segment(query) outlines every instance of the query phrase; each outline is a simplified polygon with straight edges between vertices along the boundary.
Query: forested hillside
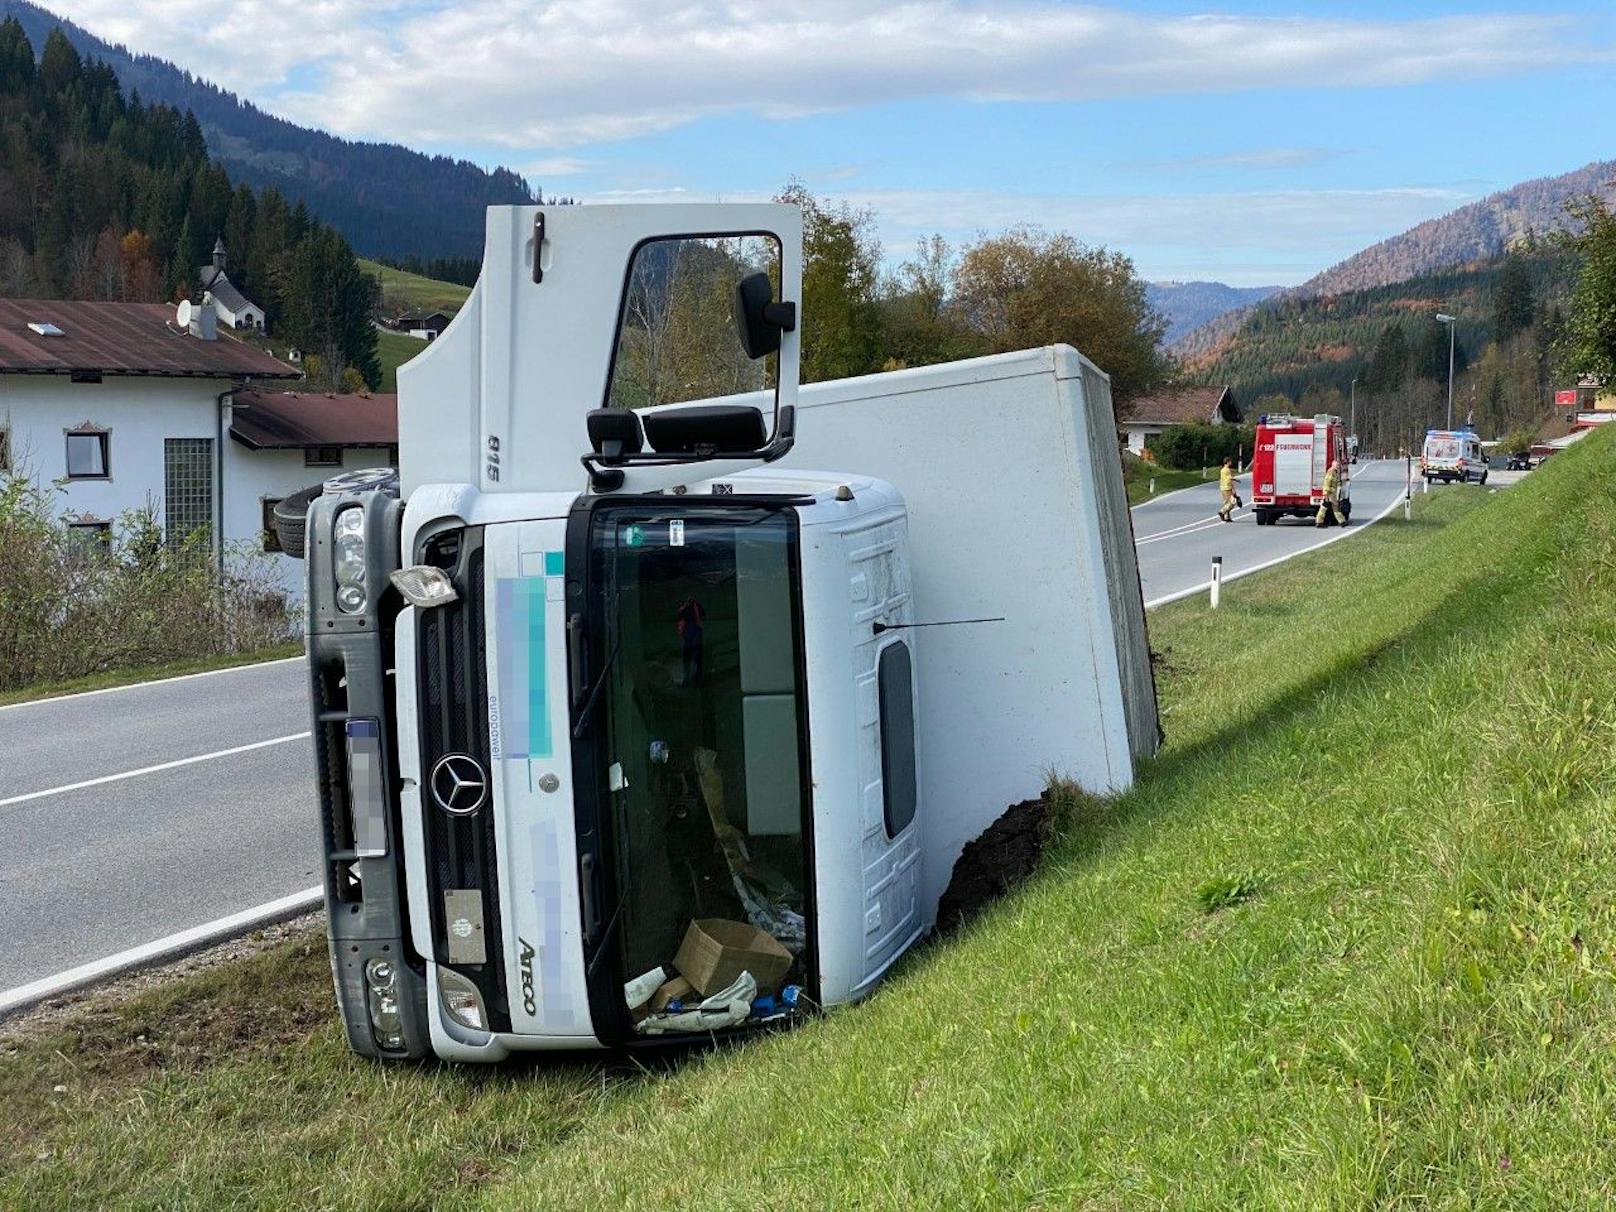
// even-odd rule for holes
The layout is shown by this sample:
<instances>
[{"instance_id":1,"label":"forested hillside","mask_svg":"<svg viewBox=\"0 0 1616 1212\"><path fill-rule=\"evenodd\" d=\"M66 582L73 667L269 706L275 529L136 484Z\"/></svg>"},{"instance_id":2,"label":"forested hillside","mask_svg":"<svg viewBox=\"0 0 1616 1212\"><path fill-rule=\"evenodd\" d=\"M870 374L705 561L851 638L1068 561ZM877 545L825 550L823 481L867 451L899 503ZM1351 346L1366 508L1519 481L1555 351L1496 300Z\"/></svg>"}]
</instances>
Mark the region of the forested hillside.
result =
<instances>
[{"instance_id":1,"label":"forested hillside","mask_svg":"<svg viewBox=\"0 0 1616 1212\"><path fill-rule=\"evenodd\" d=\"M200 125L191 113L125 97L109 64L83 59L60 31L48 35L38 62L20 22L0 19L0 295L143 301L171 300L192 294L198 288L197 273L220 235L231 252L230 280L267 310L271 332L304 351L310 377L326 386L380 383L371 316L378 292L375 280L361 271L345 237L273 188L256 193L209 159Z\"/></svg>"},{"instance_id":2,"label":"forested hillside","mask_svg":"<svg viewBox=\"0 0 1616 1212\"><path fill-rule=\"evenodd\" d=\"M1278 292L1270 300L1228 311L1185 333L1169 335L1174 355L1194 365L1220 353L1258 307L1397 284L1411 279L1493 260L1522 241L1541 242L1541 238L1567 227L1568 206L1590 196L1616 202L1616 161L1599 161L1559 176L1535 179L1498 192L1369 247L1318 274L1301 285Z\"/></svg>"},{"instance_id":3,"label":"forested hillside","mask_svg":"<svg viewBox=\"0 0 1616 1212\"><path fill-rule=\"evenodd\" d=\"M1534 179L1498 192L1372 246L1315 276L1296 290L1303 295L1326 295L1400 282L1417 275L1499 255L1528 235L1543 235L1567 225L1567 204L1590 195L1616 200L1616 161L1601 161L1559 176Z\"/></svg>"},{"instance_id":4,"label":"forested hillside","mask_svg":"<svg viewBox=\"0 0 1616 1212\"><path fill-rule=\"evenodd\" d=\"M1403 444L1411 433L1445 422L1450 333L1435 317L1438 312L1455 315L1455 423L1471 415L1488 436L1539 424L1550 414L1557 373L1555 343L1563 336L1567 303L1577 271L1576 258L1557 248L1533 241L1513 252L1470 267L1424 274L1404 282L1325 297L1274 299L1253 310L1217 357L1188 367L1194 379L1230 383L1249 413L1289 408L1347 413L1355 378L1360 434L1376 450Z\"/></svg>"},{"instance_id":5,"label":"forested hillside","mask_svg":"<svg viewBox=\"0 0 1616 1212\"><path fill-rule=\"evenodd\" d=\"M42 48L50 31L59 28L81 55L108 63L128 96L194 113L213 159L237 180L259 188L275 187L294 203L304 203L312 215L336 226L363 255L389 258L481 255L486 206L528 202L532 196L526 182L516 172L502 168L488 172L466 161L425 155L397 145L348 141L280 119L166 61L106 43L85 30L25 0L0 0L0 18L16 17L35 48Z\"/></svg>"}]
</instances>

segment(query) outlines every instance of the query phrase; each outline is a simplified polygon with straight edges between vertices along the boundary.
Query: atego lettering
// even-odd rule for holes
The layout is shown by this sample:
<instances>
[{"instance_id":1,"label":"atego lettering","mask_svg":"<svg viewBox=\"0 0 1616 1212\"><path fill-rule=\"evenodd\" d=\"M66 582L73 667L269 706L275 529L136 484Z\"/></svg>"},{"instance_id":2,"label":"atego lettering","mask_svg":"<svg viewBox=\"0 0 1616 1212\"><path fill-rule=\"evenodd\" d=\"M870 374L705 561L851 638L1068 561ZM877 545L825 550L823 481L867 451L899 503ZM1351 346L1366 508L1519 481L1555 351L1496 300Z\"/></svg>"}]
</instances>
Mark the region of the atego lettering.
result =
<instances>
[{"instance_id":1,"label":"atego lettering","mask_svg":"<svg viewBox=\"0 0 1616 1212\"><path fill-rule=\"evenodd\" d=\"M519 938L520 949L519 964L521 977L522 1001L524 1011L530 1016L535 1016L537 1012L533 968L534 948L523 939Z\"/></svg>"}]
</instances>

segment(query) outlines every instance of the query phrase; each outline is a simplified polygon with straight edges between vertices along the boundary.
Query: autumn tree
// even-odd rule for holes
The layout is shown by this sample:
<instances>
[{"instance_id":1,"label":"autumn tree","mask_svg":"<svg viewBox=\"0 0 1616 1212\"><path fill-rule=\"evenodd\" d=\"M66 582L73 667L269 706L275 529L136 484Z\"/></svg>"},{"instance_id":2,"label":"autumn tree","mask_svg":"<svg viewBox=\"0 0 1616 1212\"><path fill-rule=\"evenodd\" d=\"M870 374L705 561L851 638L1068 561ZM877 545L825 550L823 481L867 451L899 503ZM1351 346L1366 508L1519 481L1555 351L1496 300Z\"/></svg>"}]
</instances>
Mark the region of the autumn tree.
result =
<instances>
[{"instance_id":1,"label":"autumn tree","mask_svg":"<svg viewBox=\"0 0 1616 1212\"><path fill-rule=\"evenodd\" d=\"M800 181L791 181L775 200L798 205L802 211L804 260L802 285L800 374L804 383L863 374L879 368L884 359L879 296L882 249L873 232L873 213L843 204L832 205L813 196Z\"/></svg>"},{"instance_id":2,"label":"autumn tree","mask_svg":"<svg viewBox=\"0 0 1616 1212\"><path fill-rule=\"evenodd\" d=\"M957 299L991 353L1064 342L1076 347L1110 375L1114 395L1120 402L1151 389L1167 379L1171 367L1159 349L1167 323L1146 303L1144 286L1128 257L1120 252L1085 245L1067 233L1051 233L1035 226L1021 226L999 236L984 238L965 250L955 276Z\"/></svg>"},{"instance_id":3,"label":"autumn tree","mask_svg":"<svg viewBox=\"0 0 1616 1212\"><path fill-rule=\"evenodd\" d=\"M1590 197L1567 208L1581 230L1560 236L1562 242L1580 257L1581 265L1566 313L1564 330L1557 347L1568 374L1589 375L1608 380L1616 379L1616 216L1599 197Z\"/></svg>"}]
</instances>

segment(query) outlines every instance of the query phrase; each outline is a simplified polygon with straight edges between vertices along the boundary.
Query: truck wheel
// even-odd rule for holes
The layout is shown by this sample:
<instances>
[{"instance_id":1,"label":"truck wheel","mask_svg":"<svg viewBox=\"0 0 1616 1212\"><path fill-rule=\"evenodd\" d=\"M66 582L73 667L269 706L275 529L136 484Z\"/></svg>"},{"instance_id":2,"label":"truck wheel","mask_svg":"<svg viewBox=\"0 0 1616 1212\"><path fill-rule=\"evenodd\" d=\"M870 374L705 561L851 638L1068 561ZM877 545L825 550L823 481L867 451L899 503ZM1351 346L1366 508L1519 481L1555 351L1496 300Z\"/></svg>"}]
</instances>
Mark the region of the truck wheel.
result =
<instances>
[{"instance_id":1,"label":"truck wheel","mask_svg":"<svg viewBox=\"0 0 1616 1212\"><path fill-rule=\"evenodd\" d=\"M1351 517L1351 501L1342 501L1340 505L1340 510L1343 521L1343 523Z\"/></svg>"},{"instance_id":2,"label":"truck wheel","mask_svg":"<svg viewBox=\"0 0 1616 1212\"><path fill-rule=\"evenodd\" d=\"M1480 477L1479 484L1484 486L1487 482L1488 472L1484 471Z\"/></svg>"},{"instance_id":3,"label":"truck wheel","mask_svg":"<svg viewBox=\"0 0 1616 1212\"><path fill-rule=\"evenodd\" d=\"M1271 519L1269 511L1265 509L1257 509L1253 511L1255 520L1258 526L1265 526L1269 524Z\"/></svg>"},{"instance_id":4,"label":"truck wheel","mask_svg":"<svg viewBox=\"0 0 1616 1212\"><path fill-rule=\"evenodd\" d=\"M301 560L305 555L305 537L306 515L310 504L323 493L323 485L317 484L289 495L275 504L272 515L275 532L284 554Z\"/></svg>"}]
</instances>

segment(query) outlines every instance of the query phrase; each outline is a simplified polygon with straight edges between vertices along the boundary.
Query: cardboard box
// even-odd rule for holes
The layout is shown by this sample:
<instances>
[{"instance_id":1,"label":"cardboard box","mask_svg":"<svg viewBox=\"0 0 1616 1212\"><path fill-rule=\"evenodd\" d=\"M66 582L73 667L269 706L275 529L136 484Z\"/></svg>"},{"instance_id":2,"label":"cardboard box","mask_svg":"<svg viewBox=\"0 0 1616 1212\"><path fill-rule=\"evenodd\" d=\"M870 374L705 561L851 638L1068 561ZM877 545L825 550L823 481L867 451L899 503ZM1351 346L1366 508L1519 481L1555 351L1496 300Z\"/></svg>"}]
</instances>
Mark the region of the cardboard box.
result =
<instances>
[{"instance_id":1,"label":"cardboard box","mask_svg":"<svg viewBox=\"0 0 1616 1212\"><path fill-rule=\"evenodd\" d=\"M661 985L654 993L648 1008L653 1012L663 1012L671 1002L677 999L687 999L693 995L695 991L691 982L682 976L676 976Z\"/></svg>"},{"instance_id":2,"label":"cardboard box","mask_svg":"<svg viewBox=\"0 0 1616 1212\"><path fill-rule=\"evenodd\" d=\"M752 975L760 993L777 993L793 959L784 946L767 933L748 924L723 919L710 918L692 920L674 959L674 967L705 997L728 987L744 970Z\"/></svg>"}]
</instances>

